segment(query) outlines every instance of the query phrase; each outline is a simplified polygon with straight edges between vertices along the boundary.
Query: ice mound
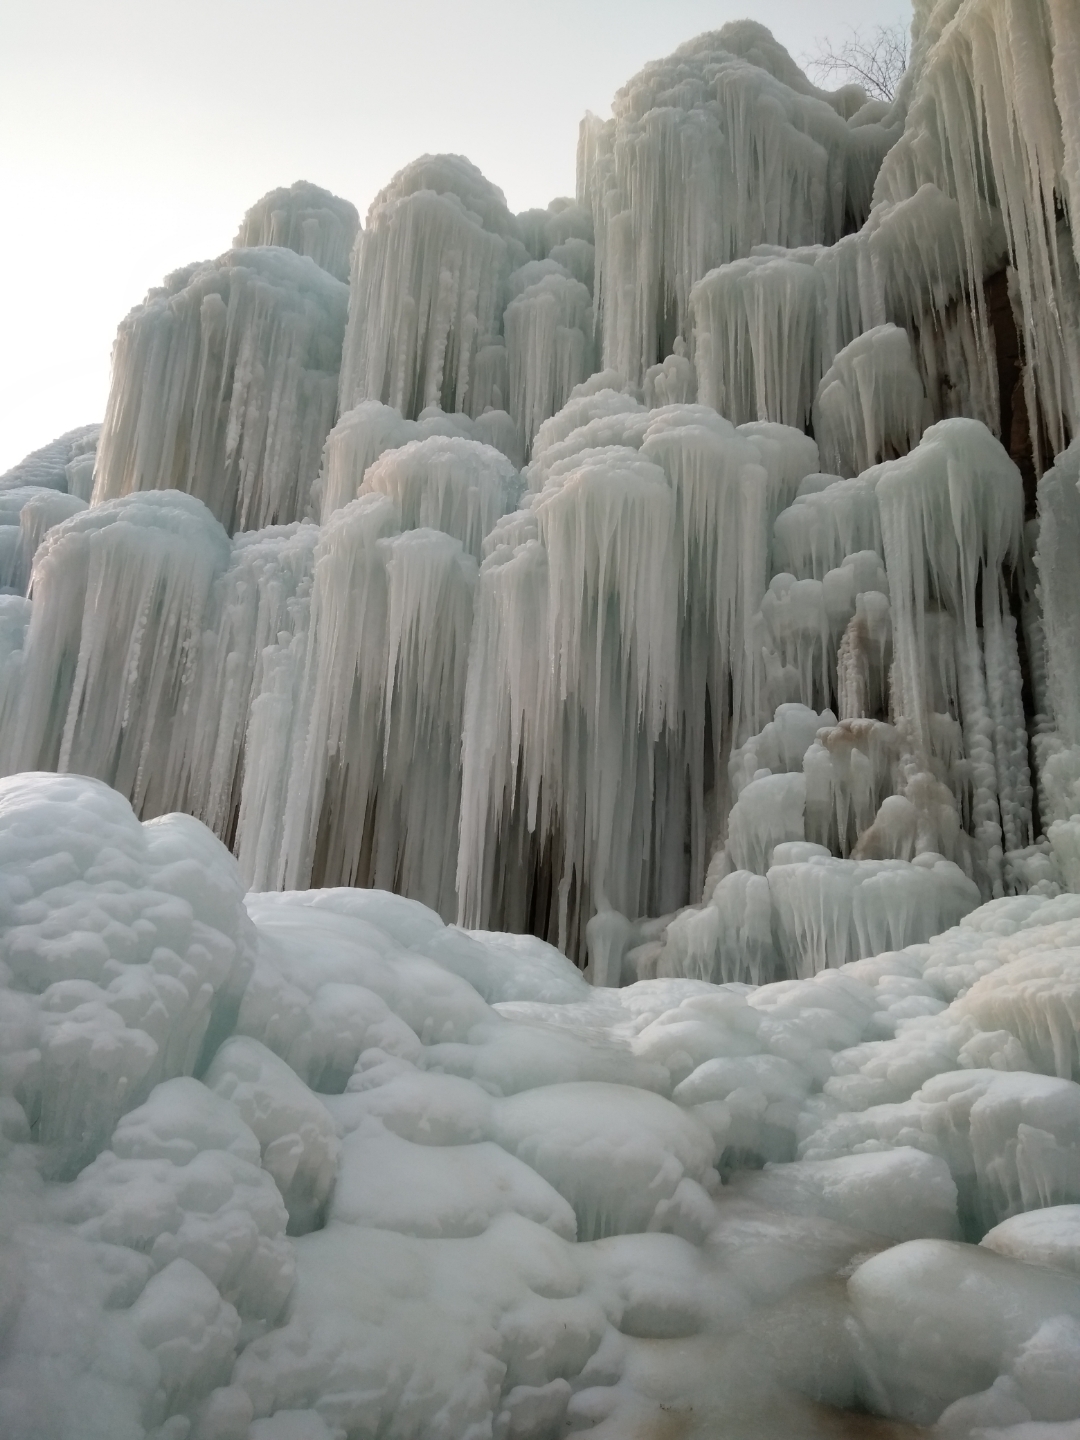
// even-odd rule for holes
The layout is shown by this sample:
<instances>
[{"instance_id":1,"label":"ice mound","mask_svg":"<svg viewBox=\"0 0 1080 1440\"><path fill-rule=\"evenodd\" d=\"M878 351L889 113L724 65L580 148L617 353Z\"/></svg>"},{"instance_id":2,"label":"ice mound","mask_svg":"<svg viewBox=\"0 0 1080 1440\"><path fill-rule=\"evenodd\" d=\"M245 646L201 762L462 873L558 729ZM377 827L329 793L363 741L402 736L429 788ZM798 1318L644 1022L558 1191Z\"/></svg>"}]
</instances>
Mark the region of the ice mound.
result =
<instances>
[{"instance_id":1,"label":"ice mound","mask_svg":"<svg viewBox=\"0 0 1080 1440\"><path fill-rule=\"evenodd\" d=\"M233 858L199 823L178 814L140 825L123 799L99 781L30 774L0 782L0 837L4 896L2 951L6 1006L4 1069L6 1093L15 1116L21 1112L44 1151L48 1173L72 1174L103 1147L118 1120L163 1081L193 1073L207 1044L212 1051L231 1028L254 961L255 933L242 904L243 890Z\"/></svg>"},{"instance_id":2,"label":"ice mound","mask_svg":"<svg viewBox=\"0 0 1080 1440\"><path fill-rule=\"evenodd\" d=\"M763 1432L832 1436L864 1411L960 1437L1078 1417L1080 1085L1053 1072L1068 1058L1038 1039L1020 999L986 1008L980 990L1005 975L1011 993L1077 948L1080 909L1074 896L993 901L932 942L763 987L656 978L618 989L590 988L566 958L534 938L459 930L416 902L371 889L243 895L234 861L204 827L181 815L141 824L116 792L81 778L32 774L0 786L2 933L0 1240L5 1327L0 1347L0 1417L11 1440L393 1434L409 1437L553 1436L584 1428L615 1436L681 1412L691 1434ZM798 714L759 743L780 753Z\"/></svg>"}]
</instances>

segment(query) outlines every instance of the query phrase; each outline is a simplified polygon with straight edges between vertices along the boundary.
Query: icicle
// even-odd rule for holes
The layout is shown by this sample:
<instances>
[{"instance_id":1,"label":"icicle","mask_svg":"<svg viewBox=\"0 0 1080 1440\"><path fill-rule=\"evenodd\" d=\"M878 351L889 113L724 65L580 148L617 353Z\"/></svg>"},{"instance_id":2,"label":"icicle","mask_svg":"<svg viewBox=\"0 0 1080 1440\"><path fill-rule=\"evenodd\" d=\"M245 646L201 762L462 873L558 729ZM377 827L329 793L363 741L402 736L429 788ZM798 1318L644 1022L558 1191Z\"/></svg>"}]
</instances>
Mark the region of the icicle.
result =
<instances>
[{"instance_id":1,"label":"icicle","mask_svg":"<svg viewBox=\"0 0 1080 1440\"><path fill-rule=\"evenodd\" d=\"M894 652L898 669L897 711L910 719L920 745L928 744L927 676L930 670L925 616L932 599L957 621L959 653L968 657L981 654L977 635L976 590L980 570L985 577L982 594L984 608L1000 606L997 578L1003 566L1015 567L1020 553L1023 501L1021 475L1001 447L978 421L955 419L930 427L916 451L868 473L876 487L892 610ZM977 686L972 676L971 698L977 702Z\"/></svg>"},{"instance_id":2,"label":"icicle","mask_svg":"<svg viewBox=\"0 0 1080 1440\"><path fill-rule=\"evenodd\" d=\"M521 478L507 458L493 447L462 438L433 437L387 451L366 470L360 493L376 492L388 495L397 504L403 529L426 527L437 529L457 538L471 555L480 560L482 542L502 515L514 509L520 496Z\"/></svg>"},{"instance_id":3,"label":"icicle","mask_svg":"<svg viewBox=\"0 0 1080 1440\"><path fill-rule=\"evenodd\" d=\"M348 282L350 256L359 228L359 216L353 204L309 182L299 181L292 185L270 191L246 212L233 244L235 248L270 246L286 248L308 257L339 280Z\"/></svg>"},{"instance_id":4,"label":"icicle","mask_svg":"<svg viewBox=\"0 0 1080 1440\"><path fill-rule=\"evenodd\" d=\"M749 255L756 244L799 246L838 241L850 216L861 224L876 171L895 134L879 124L849 126L850 91L829 96L811 86L787 54L761 25L742 21L688 42L666 60L649 65L618 92L611 121L583 123L579 141L579 199L592 207L596 237L596 295L604 361L639 383L649 367L670 352L675 335L688 333L690 288L711 270Z\"/></svg>"},{"instance_id":5,"label":"icicle","mask_svg":"<svg viewBox=\"0 0 1080 1440\"><path fill-rule=\"evenodd\" d=\"M981 286L998 256L1001 225L1015 272L1023 344L1029 365L1025 397L1040 469L1036 416L1041 410L1054 451L1062 449L1066 431L1075 432L1080 414L1080 346L1074 326L1064 321L1076 283L1076 243L1062 236L1057 213L1058 198L1076 200L1076 119L1070 114L1080 24L1073 6L1056 0L981 0L962 6L950 24L934 27L918 59L906 132L883 166L876 197L901 201L915 195L921 185L932 184L958 205L963 239L965 286L974 310L979 352L985 361L992 353Z\"/></svg>"},{"instance_id":6,"label":"icicle","mask_svg":"<svg viewBox=\"0 0 1080 1440\"><path fill-rule=\"evenodd\" d=\"M428 405L440 405L444 410L478 412L472 373L480 337L496 335L508 271L527 258L501 193L461 156L426 156L403 169L373 201L362 238L354 250L348 327L342 366L340 396L342 413L364 399L382 400L412 419Z\"/></svg>"},{"instance_id":7,"label":"icicle","mask_svg":"<svg viewBox=\"0 0 1080 1440\"><path fill-rule=\"evenodd\" d=\"M216 260L175 272L121 323L114 349L111 391L98 452L94 504L134 492L177 488L202 500L230 531L291 522L303 515L324 441L335 418L337 382L348 290L308 259L283 248L234 250Z\"/></svg>"},{"instance_id":8,"label":"icicle","mask_svg":"<svg viewBox=\"0 0 1080 1440\"><path fill-rule=\"evenodd\" d=\"M367 469L384 453L436 435L455 438L493 447L505 454L514 468L519 468L523 455L523 442L518 428L506 412L489 410L474 420L463 414L446 415L435 407L425 411L417 421L404 420L398 411L378 401L363 401L343 415L326 439L321 474L312 489L312 502L323 522L360 494Z\"/></svg>"},{"instance_id":9,"label":"icicle","mask_svg":"<svg viewBox=\"0 0 1080 1440\"><path fill-rule=\"evenodd\" d=\"M645 403L649 408L679 404L692 404L697 400L698 385L696 369L688 355L686 343L680 336L674 342L673 353L662 362L648 369L645 376L643 391Z\"/></svg>"},{"instance_id":10,"label":"icicle","mask_svg":"<svg viewBox=\"0 0 1080 1440\"><path fill-rule=\"evenodd\" d=\"M454 907L454 862L460 792L460 742L476 565L453 537L426 528L399 534L400 512L388 497L372 491L334 513L317 544L309 624L265 666L262 692L254 702L237 842L243 867L275 884L372 884L396 889L448 914ZM282 732L291 738L283 822L272 845L259 832L274 794L274 769L262 747L280 764ZM305 645L302 672L298 673L299 643Z\"/></svg>"},{"instance_id":11,"label":"icicle","mask_svg":"<svg viewBox=\"0 0 1080 1440\"><path fill-rule=\"evenodd\" d=\"M573 389L593 372L593 321L591 299L586 286L546 260L522 267L527 273L539 264L553 265L553 271L519 287L514 282L523 272L518 270L511 277L511 290L517 292L505 310L504 319L508 360L509 409L529 445L541 424L561 409Z\"/></svg>"},{"instance_id":12,"label":"icicle","mask_svg":"<svg viewBox=\"0 0 1080 1440\"><path fill-rule=\"evenodd\" d=\"M802 428L808 421L821 370L820 345L818 333L819 282L814 265L769 255L737 260L705 275L690 292L690 304L694 319L695 361L700 374L700 397L738 425L751 420L770 420Z\"/></svg>"},{"instance_id":13,"label":"icicle","mask_svg":"<svg viewBox=\"0 0 1080 1440\"><path fill-rule=\"evenodd\" d=\"M204 636L189 745L185 758L183 789L185 806L223 839L231 837L244 774L244 748L253 698L262 692L269 649L286 646L306 615L319 530L310 522L240 534L234 538L230 566L218 582L215 627Z\"/></svg>"},{"instance_id":14,"label":"icicle","mask_svg":"<svg viewBox=\"0 0 1080 1440\"><path fill-rule=\"evenodd\" d=\"M0 590L24 594L28 587L34 555L42 538L51 526L86 508L85 502L60 490L28 485L0 489Z\"/></svg>"},{"instance_id":15,"label":"icicle","mask_svg":"<svg viewBox=\"0 0 1080 1440\"><path fill-rule=\"evenodd\" d=\"M332 784L339 798L333 809L339 827L348 826L349 856L338 859L335 869L350 881L358 871L382 749L381 726L385 686L387 602L384 552L378 542L399 532L400 515L389 497L369 493L338 510L325 525L318 544L304 666L295 700L301 712L291 727L298 746L288 760L287 802L280 823L280 846L266 870L271 888L301 888L311 882L324 797ZM247 806L245 792L238 843L241 855L256 853L260 838L245 831L244 820L254 823L265 813L260 805ZM266 774L266 766L255 756L258 773Z\"/></svg>"},{"instance_id":16,"label":"icicle","mask_svg":"<svg viewBox=\"0 0 1080 1440\"><path fill-rule=\"evenodd\" d=\"M870 329L841 350L820 382L814 404L814 431L825 466L843 475L857 475L877 463L906 453L917 446L927 419L927 402L907 333L892 324Z\"/></svg>"},{"instance_id":17,"label":"icicle","mask_svg":"<svg viewBox=\"0 0 1080 1440\"><path fill-rule=\"evenodd\" d=\"M92 470L101 426L88 425L66 432L48 444L32 452L0 477L0 492L26 487L40 487L74 494L87 501L90 497L89 489L84 489L87 465Z\"/></svg>"},{"instance_id":18,"label":"icicle","mask_svg":"<svg viewBox=\"0 0 1080 1440\"><path fill-rule=\"evenodd\" d=\"M130 496L82 511L49 531L35 558L32 578L33 614L25 645L24 673L16 722L5 739L4 771L54 768L103 778L147 815L176 808L178 781L198 656L199 637L211 611L213 583L228 565L229 545L225 532L200 501L178 492L163 491Z\"/></svg>"}]
</instances>

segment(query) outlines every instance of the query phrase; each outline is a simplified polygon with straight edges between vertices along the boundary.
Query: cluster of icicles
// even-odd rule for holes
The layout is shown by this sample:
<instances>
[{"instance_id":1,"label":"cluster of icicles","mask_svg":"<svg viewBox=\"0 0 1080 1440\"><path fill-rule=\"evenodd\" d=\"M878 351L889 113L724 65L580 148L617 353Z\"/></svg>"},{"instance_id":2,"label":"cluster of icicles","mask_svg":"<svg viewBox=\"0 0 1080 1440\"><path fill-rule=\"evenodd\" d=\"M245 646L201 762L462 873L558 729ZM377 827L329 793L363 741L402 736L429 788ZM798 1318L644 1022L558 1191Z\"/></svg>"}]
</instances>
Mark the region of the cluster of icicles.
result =
<instances>
[{"instance_id":1,"label":"cluster of icicles","mask_svg":"<svg viewBox=\"0 0 1080 1440\"><path fill-rule=\"evenodd\" d=\"M1004 268L1025 362L1013 402L1027 408L1037 468L1076 431L1080 408L1080 289L1069 207L1080 198L1080 104L1067 105L1080 19L1061 4L917 4L913 66L893 107L815 90L763 28L745 21L692 42L621 89L610 120L582 122L578 197L514 217L497 189L460 156L423 157L376 197L362 232L352 206L306 183L264 197L224 257L174 273L119 327L111 395L89 488L92 439L0 482L0 773L57 768L105 778L147 816L181 808L201 818L232 846L252 889L367 884L402 892L471 927L532 931L585 959L599 984L664 973L761 982L927 939L994 894L1069 886L1075 699L1053 647L1069 648L1072 556L1025 528L1024 480L1000 442L1002 395L983 281ZM1075 451L1042 480L1043 503L1076 524Z\"/></svg>"}]
</instances>

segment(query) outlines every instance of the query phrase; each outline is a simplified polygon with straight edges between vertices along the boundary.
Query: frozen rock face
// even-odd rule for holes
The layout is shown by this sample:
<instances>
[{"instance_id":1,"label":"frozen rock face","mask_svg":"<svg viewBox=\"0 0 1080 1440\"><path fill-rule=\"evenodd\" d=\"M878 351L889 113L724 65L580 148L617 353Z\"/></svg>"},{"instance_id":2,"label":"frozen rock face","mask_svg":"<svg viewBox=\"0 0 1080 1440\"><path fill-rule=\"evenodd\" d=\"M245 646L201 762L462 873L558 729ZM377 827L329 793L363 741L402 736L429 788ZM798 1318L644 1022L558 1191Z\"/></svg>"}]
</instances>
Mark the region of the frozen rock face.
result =
<instances>
[{"instance_id":1,"label":"frozen rock face","mask_svg":"<svg viewBox=\"0 0 1080 1440\"><path fill-rule=\"evenodd\" d=\"M177 815L140 825L122 797L95 781L39 773L0 783L0 1254L5 1322L0 1345L0 1411L6 1440L317 1437L386 1431L406 1438L650 1432L681 1416L686 1436L798 1434L821 1440L873 1424L972 1440L1068 1434L1079 1418L1080 1051L1075 1050L1080 904L1074 895L994 900L936 939L800 979L761 986L650 978L620 989L591 988L568 959L536 938L457 929L418 903L380 890L336 889L243 896L234 861L199 822ZM791 715L757 745L760 756L794 753L807 717Z\"/></svg>"},{"instance_id":2,"label":"frozen rock face","mask_svg":"<svg viewBox=\"0 0 1080 1440\"><path fill-rule=\"evenodd\" d=\"M205 502L230 532L302 518L324 441L336 417L337 384L348 299L348 289L308 258L285 248L234 249L216 260L175 272L123 321L114 347L112 384L95 472L94 501L98 503L141 490L179 489Z\"/></svg>"},{"instance_id":3,"label":"frozen rock face","mask_svg":"<svg viewBox=\"0 0 1080 1440\"><path fill-rule=\"evenodd\" d=\"M286 248L309 257L322 269L344 282L348 282L351 251L359 230L359 215L351 203L309 182L299 181L290 186L272 190L246 212L233 244L235 248L272 246Z\"/></svg>"}]
</instances>

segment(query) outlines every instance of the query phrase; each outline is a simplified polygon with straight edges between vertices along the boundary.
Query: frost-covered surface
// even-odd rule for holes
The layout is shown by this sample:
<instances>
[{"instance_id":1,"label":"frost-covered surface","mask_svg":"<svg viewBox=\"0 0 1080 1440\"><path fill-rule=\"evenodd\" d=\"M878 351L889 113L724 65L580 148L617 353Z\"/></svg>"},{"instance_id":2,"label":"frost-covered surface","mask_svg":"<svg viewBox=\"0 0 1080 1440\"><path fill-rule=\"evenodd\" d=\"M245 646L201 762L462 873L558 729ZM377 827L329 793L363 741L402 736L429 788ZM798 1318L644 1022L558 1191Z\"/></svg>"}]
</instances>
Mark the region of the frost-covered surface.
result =
<instances>
[{"instance_id":1,"label":"frost-covered surface","mask_svg":"<svg viewBox=\"0 0 1080 1440\"><path fill-rule=\"evenodd\" d=\"M0 1347L0 1422L9 1440L240 1440L385 1434L416 1439L654 1434L827 1437L863 1433L867 1410L896 1422L889 1435L1064 1437L1080 1412L1080 1053L1076 1045L1080 899L1027 897L994 901L933 941L763 988L658 978L616 990L591 988L569 961L538 939L450 928L418 903L374 889L244 895L235 862L201 824L180 815L140 824L121 797L97 781L38 773L0 783L0 1108L0 1256L5 1325Z\"/></svg>"}]
</instances>

